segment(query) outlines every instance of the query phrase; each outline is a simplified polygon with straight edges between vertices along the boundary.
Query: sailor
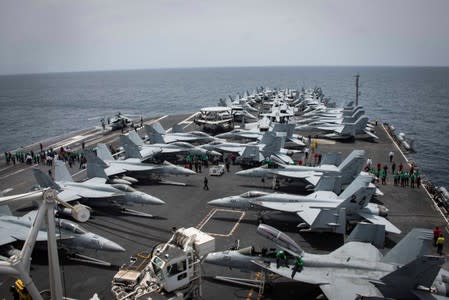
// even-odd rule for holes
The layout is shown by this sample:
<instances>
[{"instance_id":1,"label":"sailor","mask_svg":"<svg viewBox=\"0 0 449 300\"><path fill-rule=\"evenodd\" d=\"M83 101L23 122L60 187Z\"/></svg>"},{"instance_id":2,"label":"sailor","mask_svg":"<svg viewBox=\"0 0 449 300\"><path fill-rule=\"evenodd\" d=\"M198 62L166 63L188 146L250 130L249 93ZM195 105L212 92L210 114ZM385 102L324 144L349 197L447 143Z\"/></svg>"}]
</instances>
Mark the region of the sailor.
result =
<instances>
[{"instance_id":1,"label":"sailor","mask_svg":"<svg viewBox=\"0 0 449 300\"><path fill-rule=\"evenodd\" d=\"M410 178L410 184L411 188L414 188L415 186L415 179L416 177L414 173L411 173Z\"/></svg>"},{"instance_id":2,"label":"sailor","mask_svg":"<svg viewBox=\"0 0 449 300\"><path fill-rule=\"evenodd\" d=\"M305 156L304 160L307 161L308 159L309 152L309 148L307 146L304 150L304 156Z\"/></svg>"},{"instance_id":3,"label":"sailor","mask_svg":"<svg viewBox=\"0 0 449 300\"><path fill-rule=\"evenodd\" d=\"M433 243L435 247L436 245L436 243L439 236L441 235L442 231L440 227L439 226L435 226L435 228L433 230Z\"/></svg>"},{"instance_id":4,"label":"sailor","mask_svg":"<svg viewBox=\"0 0 449 300\"><path fill-rule=\"evenodd\" d=\"M386 174L385 169L382 169L380 172L381 183L384 185L386 184Z\"/></svg>"},{"instance_id":5,"label":"sailor","mask_svg":"<svg viewBox=\"0 0 449 300\"><path fill-rule=\"evenodd\" d=\"M293 270L291 276L292 280L297 272L301 272L303 268L304 262L302 258L302 257L298 256L295 260L295 263L292 269Z\"/></svg>"},{"instance_id":6,"label":"sailor","mask_svg":"<svg viewBox=\"0 0 449 300\"><path fill-rule=\"evenodd\" d=\"M395 172L393 176L394 182L395 187L397 185L398 185L399 176L398 172Z\"/></svg>"},{"instance_id":7,"label":"sailor","mask_svg":"<svg viewBox=\"0 0 449 300\"><path fill-rule=\"evenodd\" d=\"M442 234L440 234L436 241L437 251L438 254L440 255L444 254L442 253L445 240L444 235Z\"/></svg>"},{"instance_id":8,"label":"sailor","mask_svg":"<svg viewBox=\"0 0 449 300\"><path fill-rule=\"evenodd\" d=\"M225 160L225 164L227 172L231 171L230 170L230 161L229 157L226 157Z\"/></svg>"},{"instance_id":9,"label":"sailor","mask_svg":"<svg viewBox=\"0 0 449 300\"><path fill-rule=\"evenodd\" d=\"M395 152L391 151L389 153L389 159L390 163L393 161L394 153Z\"/></svg>"},{"instance_id":10,"label":"sailor","mask_svg":"<svg viewBox=\"0 0 449 300\"><path fill-rule=\"evenodd\" d=\"M203 189L205 190L209 190L208 184L208 180L206 176L204 178L204 184Z\"/></svg>"},{"instance_id":11,"label":"sailor","mask_svg":"<svg viewBox=\"0 0 449 300\"><path fill-rule=\"evenodd\" d=\"M418 170L416 170L416 184L417 188L420 188L421 183L421 179L420 174Z\"/></svg>"},{"instance_id":12,"label":"sailor","mask_svg":"<svg viewBox=\"0 0 449 300\"><path fill-rule=\"evenodd\" d=\"M287 259L285 254L283 250L278 250L276 253L276 267L279 268L282 262L287 268L289 267Z\"/></svg>"}]
</instances>

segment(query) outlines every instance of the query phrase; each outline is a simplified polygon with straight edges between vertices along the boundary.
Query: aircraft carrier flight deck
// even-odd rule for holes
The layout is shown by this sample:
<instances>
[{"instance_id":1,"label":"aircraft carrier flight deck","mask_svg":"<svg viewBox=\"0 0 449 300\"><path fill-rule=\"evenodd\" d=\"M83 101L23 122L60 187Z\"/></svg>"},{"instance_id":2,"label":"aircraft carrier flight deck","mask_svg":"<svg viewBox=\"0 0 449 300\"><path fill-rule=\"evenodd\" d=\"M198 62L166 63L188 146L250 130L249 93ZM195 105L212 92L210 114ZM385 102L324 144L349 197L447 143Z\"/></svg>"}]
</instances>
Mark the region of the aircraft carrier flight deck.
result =
<instances>
[{"instance_id":1,"label":"aircraft carrier flight deck","mask_svg":"<svg viewBox=\"0 0 449 300\"><path fill-rule=\"evenodd\" d=\"M237 195L251 190L272 191L271 181L262 182L259 178L238 177L234 173L242 169L239 165L231 165L230 172L226 172L221 176L209 176L208 168L203 167L202 172L192 176L170 176L167 180L186 183L185 186L159 184L137 184L136 188L165 201L167 205L153 206L134 205L133 209L155 215L151 218L122 214L117 211L97 210L89 221L82 226L117 243L125 248L127 252L117 253L86 251L88 255L112 262L111 268L81 263L60 257L64 296L77 299L88 299L96 293L100 299L111 299L111 281L121 265L127 263L136 252L151 250L156 244L165 242L171 237L173 228L195 227L215 237L216 241L216 251L230 249L238 239L241 247L253 245L256 249L273 248L276 246L255 233L259 223L258 214L254 212L215 208L207 205L208 201L226 196ZM447 221L423 186L416 188L393 186L391 173L385 185L377 184L384 195L378 198L389 210L388 219L403 232L399 235L389 233L386 237L386 250L394 246L407 232L416 227L432 229L436 225L443 226L447 232ZM202 299L262 299L257 288L249 288L225 283L214 279L216 275L259 279L260 273L246 272L202 263ZM319 140L317 149L319 153L341 152L344 157L354 149L366 150L366 158L370 156L374 164L388 162L388 153L394 150L396 166L401 163L408 169L408 162L380 122L374 127L379 140L375 143L358 139L353 143L347 143ZM314 253L328 253L343 244L343 237L337 234L327 233L299 232L295 224L282 222L270 224L284 231L306 251ZM49 167L42 165L30 165L19 163L6 165L5 160L0 161L0 190L14 188L12 194L28 192L36 183L32 173L32 168L37 167L47 173ZM75 150L80 150L83 142L86 148L93 148L100 142L117 146L120 130L103 134L100 130L90 129L45 141L44 148L57 148L68 146ZM263 299L313 299L321 293L319 288L280 278L273 278L272 284L265 286ZM32 261L31 276L40 290L49 289L47 260L46 251L35 251ZM145 123L150 124L157 118L164 128L169 128L180 122L189 130L196 129L191 115L175 115L146 119ZM9 288L15 280L0 275L0 299L12 299ZM79 162L69 170L77 181L86 178L85 169L79 169ZM39 150L39 144L24 147L24 151ZM281 184L278 192L290 192L291 188ZM203 180L206 175L208 179L209 190L203 190ZM139 127L138 134L144 134ZM18 216L24 212L15 212Z\"/></svg>"}]
</instances>

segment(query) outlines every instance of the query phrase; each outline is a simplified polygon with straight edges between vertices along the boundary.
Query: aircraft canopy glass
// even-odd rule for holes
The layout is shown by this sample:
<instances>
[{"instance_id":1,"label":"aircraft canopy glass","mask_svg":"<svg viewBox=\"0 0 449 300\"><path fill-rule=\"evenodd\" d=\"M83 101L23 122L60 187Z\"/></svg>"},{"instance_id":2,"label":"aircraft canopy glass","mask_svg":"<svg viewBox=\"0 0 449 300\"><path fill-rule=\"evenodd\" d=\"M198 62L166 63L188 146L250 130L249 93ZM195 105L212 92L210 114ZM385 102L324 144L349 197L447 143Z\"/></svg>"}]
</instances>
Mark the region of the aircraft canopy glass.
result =
<instances>
[{"instance_id":1,"label":"aircraft canopy glass","mask_svg":"<svg viewBox=\"0 0 449 300\"><path fill-rule=\"evenodd\" d=\"M246 192L240 195L243 198L256 198L264 195L268 195L267 194L266 192L254 191L250 191Z\"/></svg>"},{"instance_id":2,"label":"aircraft canopy glass","mask_svg":"<svg viewBox=\"0 0 449 300\"><path fill-rule=\"evenodd\" d=\"M84 234L88 232L88 231L83 228L79 225L75 223L63 219L59 219L58 224L60 228L68 231L71 232L79 234Z\"/></svg>"}]
</instances>

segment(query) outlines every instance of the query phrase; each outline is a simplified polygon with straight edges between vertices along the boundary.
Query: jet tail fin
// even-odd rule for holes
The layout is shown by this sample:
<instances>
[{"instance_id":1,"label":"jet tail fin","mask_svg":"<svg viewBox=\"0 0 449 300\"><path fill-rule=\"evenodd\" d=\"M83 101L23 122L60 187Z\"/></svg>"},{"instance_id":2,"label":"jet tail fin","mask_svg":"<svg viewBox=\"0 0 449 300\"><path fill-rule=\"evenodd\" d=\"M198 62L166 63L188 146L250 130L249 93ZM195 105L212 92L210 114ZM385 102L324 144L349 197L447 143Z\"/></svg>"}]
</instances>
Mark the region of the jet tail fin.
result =
<instances>
[{"instance_id":1,"label":"jet tail fin","mask_svg":"<svg viewBox=\"0 0 449 300\"><path fill-rule=\"evenodd\" d=\"M359 173L359 174L345 189L339 196L340 199L344 201L348 199L353 199L359 189L362 188L369 187L369 184L372 180L372 176L367 173Z\"/></svg>"},{"instance_id":2,"label":"jet tail fin","mask_svg":"<svg viewBox=\"0 0 449 300\"><path fill-rule=\"evenodd\" d=\"M104 160L114 161L114 158L111 153L107 147L104 143L98 143L97 146L97 157L103 161Z\"/></svg>"},{"instance_id":3,"label":"jet tail fin","mask_svg":"<svg viewBox=\"0 0 449 300\"><path fill-rule=\"evenodd\" d=\"M361 171L363 167L365 160L364 158L365 152L364 150L353 150L346 158L338 167L340 171L342 178L342 184L349 184Z\"/></svg>"},{"instance_id":4,"label":"jet tail fin","mask_svg":"<svg viewBox=\"0 0 449 300\"><path fill-rule=\"evenodd\" d=\"M73 180L72 176L69 172L66 166L65 162L64 162L60 160L55 160L55 181L60 181L73 182Z\"/></svg>"},{"instance_id":5,"label":"jet tail fin","mask_svg":"<svg viewBox=\"0 0 449 300\"><path fill-rule=\"evenodd\" d=\"M170 132L175 133L183 133L185 132L183 126L179 124L175 124L172 128L172 131Z\"/></svg>"},{"instance_id":6,"label":"jet tail fin","mask_svg":"<svg viewBox=\"0 0 449 300\"><path fill-rule=\"evenodd\" d=\"M359 186L349 189L351 187L347 187L339 197L340 198L344 199L336 208L345 208L351 212L358 212L368 204L370 200L376 192L376 188L374 187ZM341 196L344 195L344 197Z\"/></svg>"},{"instance_id":7,"label":"jet tail fin","mask_svg":"<svg viewBox=\"0 0 449 300\"><path fill-rule=\"evenodd\" d=\"M37 182L41 187L46 188L48 187L60 191L61 189L50 177L49 175L45 173L41 170L36 168L33 168L33 174Z\"/></svg>"},{"instance_id":8,"label":"jet tail fin","mask_svg":"<svg viewBox=\"0 0 449 300\"><path fill-rule=\"evenodd\" d=\"M138 132L132 131L131 130L128 134L129 139L133 141L133 143L134 143L138 146L142 146L144 144L143 141L137 133Z\"/></svg>"},{"instance_id":9,"label":"jet tail fin","mask_svg":"<svg viewBox=\"0 0 449 300\"><path fill-rule=\"evenodd\" d=\"M396 289L400 287L401 290L412 290L418 286L431 287L442 266L446 260L444 257L436 256L421 256L416 258L407 264L396 270L381 278L382 282L386 283Z\"/></svg>"},{"instance_id":10,"label":"jet tail fin","mask_svg":"<svg viewBox=\"0 0 449 300\"><path fill-rule=\"evenodd\" d=\"M339 176L322 176L319 181L314 190L317 191L331 191L338 195L339 194L341 193L341 177Z\"/></svg>"},{"instance_id":11,"label":"jet tail fin","mask_svg":"<svg viewBox=\"0 0 449 300\"><path fill-rule=\"evenodd\" d=\"M343 125L343 128L339 134L342 136L347 136L354 137L356 133L356 128L354 124L352 123L348 123Z\"/></svg>"},{"instance_id":12,"label":"jet tail fin","mask_svg":"<svg viewBox=\"0 0 449 300\"><path fill-rule=\"evenodd\" d=\"M270 142L266 144L265 145L263 149L264 152L274 153L279 152L282 147L283 141L285 140L283 137L277 136L274 137L269 134L271 137ZM265 137L267 134L264 135L264 136ZM259 143L263 143L262 141Z\"/></svg>"},{"instance_id":13,"label":"jet tail fin","mask_svg":"<svg viewBox=\"0 0 449 300\"><path fill-rule=\"evenodd\" d=\"M431 230L427 229L414 228L393 248L383 257L382 261L386 263L404 265L409 263L418 257L422 256L430 252L431 245L433 238L433 234Z\"/></svg>"},{"instance_id":14,"label":"jet tail fin","mask_svg":"<svg viewBox=\"0 0 449 300\"><path fill-rule=\"evenodd\" d=\"M325 154L321 162L322 165L338 165L342 162L341 159L341 152L333 152Z\"/></svg>"},{"instance_id":15,"label":"jet tail fin","mask_svg":"<svg viewBox=\"0 0 449 300\"><path fill-rule=\"evenodd\" d=\"M255 161L259 162L263 160L263 157L261 153L260 152L258 147L254 145L249 145L247 146L246 146L241 155L240 158L243 161Z\"/></svg>"},{"instance_id":16,"label":"jet tail fin","mask_svg":"<svg viewBox=\"0 0 449 300\"><path fill-rule=\"evenodd\" d=\"M166 143L163 137L160 133L156 132L153 132L150 136L149 134L149 139L151 144L166 144Z\"/></svg>"},{"instance_id":17,"label":"jet tail fin","mask_svg":"<svg viewBox=\"0 0 449 300\"><path fill-rule=\"evenodd\" d=\"M87 177L90 178L98 177L107 178L107 177L105 173L104 168L109 167L102 160L91 151L85 151L85 154L87 158Z\"/></svg>"},{"instance_id":18,"label":"jet tail fin","mask_svg":"<svg viewBox=\"0 0 449 300\"><path fill-rule=\"evenodd\" d=\"M145 129L146 133L150 136L153 133L166 134L166 132L164 128L162 126L159 121L157 121L149 125L147 124L145 125Z\"/></svg>"},{"instance_id":19,"label":"jet tail fin","mask_svg":"<svg viewBox=\"0 0 449 300\"><path fill-rule=\"evenodd\" d=\"M295 128L296 125L292 123L293 124L283 123L275 123L272 130L273 133L283 132L286 133L286 137L289 138L291 138L294 132Z\"/></svg>"},{"instance_id":20,"label":"jet tail fin","mask_svg":"<svg viewBox=\"0 0 449 300\"><path fill-rule=\"evenodd\" d=\"M361 116L363 117L358 118L356 122L354 124L356 133L360 133L365 131L364 130L368 123L369 118L365 116Z\"/></svg>"},{"instance_id":21,"label":"jet tail fin","mask_svg":"<svg viewBox=\"0 0 449 300\"><path fill-rule=\"evenodd\" d=\"M360 242L369 243L373 244L376 248L380 248L380 249L384 247L385 237L385 225L366 223L358 223L351 233L345 241L345 243L350 242Z\"/></svg>"},{"instance_id":22,"label":"jet tail fin","mask_svg":"<svg viewBox=\"0 0 449 300\"><path fill-rule=\"evenodd\" d=\"M124 148L127 155L127 157L137 158L142 159L139 148L132 140L130 140L128 136L124 135L120 135L120 142L123 147Z\"/></svg>"},{"instance_id":23,"label":"jet tail fin","mask_svg":"<svg viewBox=\"0 0 449 300\"><path fill-rule=\"evenodd\" d=\"M267 145L271 143L274 137L271 132L268 132L264 133L259 143L262 144Z\"/></svg>"}]
</instances>

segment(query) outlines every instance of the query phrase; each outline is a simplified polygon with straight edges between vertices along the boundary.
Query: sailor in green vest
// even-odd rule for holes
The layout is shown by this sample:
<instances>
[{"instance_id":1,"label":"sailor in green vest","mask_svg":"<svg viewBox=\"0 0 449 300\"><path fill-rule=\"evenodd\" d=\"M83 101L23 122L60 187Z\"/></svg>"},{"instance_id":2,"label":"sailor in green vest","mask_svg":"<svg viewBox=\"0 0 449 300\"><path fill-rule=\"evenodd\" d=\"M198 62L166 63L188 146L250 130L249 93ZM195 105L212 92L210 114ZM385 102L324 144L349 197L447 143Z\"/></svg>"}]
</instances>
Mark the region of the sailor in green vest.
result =
<instances>
[{"instance_id":1,"label":"sailor in green vest","mask_svg":"<svg viewBox=\"0 0 449 300\"><path fill-rule=\"evenodd\" d=\"M301 272L303 268L304 264L302 257L298 256L295 259L295 263L292 269L293 270L291 276L292 280L297 272Z\"/></svg>"},{"instance_id":2,"label":"sailor in green vest","mask_svg":"<svg viewBox=\"0 0 449 300\"><path fill-rule=\"evenodd\" d=\"M286 256L286 255L283 250L278 250L276 253L276 265L278 269L282 263L288 268L289 267L288 262Z\"/></svg>"}]
</instances>

